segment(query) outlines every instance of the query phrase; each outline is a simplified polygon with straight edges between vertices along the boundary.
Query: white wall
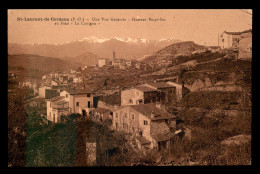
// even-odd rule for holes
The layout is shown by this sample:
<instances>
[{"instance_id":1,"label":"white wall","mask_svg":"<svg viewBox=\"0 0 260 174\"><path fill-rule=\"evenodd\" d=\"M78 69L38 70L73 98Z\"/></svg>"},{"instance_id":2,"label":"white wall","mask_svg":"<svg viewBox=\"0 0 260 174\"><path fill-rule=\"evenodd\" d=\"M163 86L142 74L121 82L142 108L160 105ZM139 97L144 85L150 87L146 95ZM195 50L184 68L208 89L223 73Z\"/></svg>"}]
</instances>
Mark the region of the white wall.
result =
<instances>
[{"instance_id":1,"label":"white wall","mask_svg":"<svg viewBox=\"0 0 260 174\"><path fill-rule=\"evenodd\" d=\"M143 92L138 90L134 88L133 89L125 90L121 92L121 103L122 107L124 105L136 105L138 100L143 100L144 102L144 94ZM133 103L129 103L130 99L134 102Z\"/></svg>"},{"instance_id":2,"label":"white wall","mask_svg":"<svg viewBox=\"0 0 260 174\"><path fill-rule=\"evenodd\" d=\"M39 97L41 98L45 98L45 89L51 89L51 87L45 86L41 87L39 89Z\"/></svg>"}]
</instances>

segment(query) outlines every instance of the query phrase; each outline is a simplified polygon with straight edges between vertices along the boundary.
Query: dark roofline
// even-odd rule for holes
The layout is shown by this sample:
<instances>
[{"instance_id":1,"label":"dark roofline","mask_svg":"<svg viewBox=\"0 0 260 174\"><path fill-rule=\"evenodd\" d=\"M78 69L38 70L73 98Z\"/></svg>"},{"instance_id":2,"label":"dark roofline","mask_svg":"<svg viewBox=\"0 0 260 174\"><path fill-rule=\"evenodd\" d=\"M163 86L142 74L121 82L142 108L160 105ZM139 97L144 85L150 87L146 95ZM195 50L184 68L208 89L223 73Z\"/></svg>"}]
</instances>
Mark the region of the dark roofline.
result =
<instances>
[{"instance_id":1,"label":"dark roofline","mask_svg":"<svg viewBox=\"0 0 260 174\"><path fill-rule=\"evenodd\" d=\"M97 108L96 108L92 111L95 112L101 113L112 112L108 109L99 107Z\"/></svg>"},{"instance_id":2,"label":"dark roofline","mask_svg":"<svg viewBox=\"0 0 260 174\"><path fill-rule=\"evenodd\" d=\"M73 91L69 89L65 89L63 90L67 92L71 95L84 94L93 94L93 92L91 91L78 91L74 90L76 91L73 90Z\"/></svg>"},{"instance_id":3,"label":"dark roofline","mask_svg":"<svg viewBox=\"0 0 260 174\"><path fill-rule=\"evenodd\" d=\"M56 101L60 99L65 98L64 96L57 96L55 97L54 97L50 99L48 99L52 102Z\"/></svg>"},{"instance_id":4,"label":"dark roofline","mask_svg":"<svg viewBox=\"0 0 260 174\"><path fill-rule=\"evenodd\" d=\"M225 34L234 35L240 35L244 33L252 32L252 29L247 29L249 30L245 30L241 32L229 32L225 31L221 34L227 33Z\"/></svg>"},{"instance_id":5,"label":"dark roofline","mask_svg":"<svg viewBox=\"0 0 260 174\"><path fill-rule=\"evenodd\" d=\"M176 87L165 82L153 82L151 83L145 83L152 86L153 86L153 87L158 89L169 88L174 88ZM155 85L152 84L157 84L155 83L159 84L160 83L164 83L165 86L159 87L158 87Z\"/></svg>"},{"instance_id":6,"label":"dark roofline","mask_svg":"<svg viewBox=\"0 0 260 174\"><path fill-rule=\"evenodd\" d=\"M133 89L140 90L138 91L145 92L152 92L157 91L157 90L150 87L144 86L137 86L131 89ZM137 88L141 88L139 87L143 88L141 87L150 88L150 90L145 90L139 89Z\"/></svg>"},{"instance_id":7,"label":"dark roofline","mask_svg":"<svg viewBox=\"0 0 260 174\"><path fill-rule=\"evenodd\" d=\"M160 110L162 111L161 113L165 115L159 115L156 117L156 116L153 118L152 119L150 114L152 113L155 111L151 111L151 113L149 114L144 114L137 109L135 108L141 105L129 105L129 107L139 113L140 113L152 121L155 120L153 121L157 120L161 120L165 119L176 118L176 116L168 112L163 111L161 109L155 107L155 109ZM148 105L152 104L153 103L149 103ZM141 106L145 105L146 104L142 104ZM172 116L168 116L169 115L170 115ZM165 117L166 114L167 116L166 115Z\"/></svg>"}]
</instances>

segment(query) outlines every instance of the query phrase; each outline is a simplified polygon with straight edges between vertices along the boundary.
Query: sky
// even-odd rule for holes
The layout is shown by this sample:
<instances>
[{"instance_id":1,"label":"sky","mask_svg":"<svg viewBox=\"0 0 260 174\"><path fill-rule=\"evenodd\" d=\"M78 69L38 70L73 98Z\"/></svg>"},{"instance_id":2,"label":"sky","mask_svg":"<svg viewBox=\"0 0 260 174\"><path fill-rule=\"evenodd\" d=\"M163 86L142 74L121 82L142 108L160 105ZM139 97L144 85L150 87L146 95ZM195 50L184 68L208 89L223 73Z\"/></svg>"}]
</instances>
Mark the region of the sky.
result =
<instances>
[{"instance_id":1,"label":"sky","mask_svg":"<svg viewBox=\"0 0 260 174\"><path fill-rule=\"evenodd\" d=\"M32 10L25 9L8 10L8 43L31 44L62 44L83 39L92 36L100 38L129 37L142 38L152 40L157 40L167 38L171 38L186 41L193 41L196 43L206 45L218 45L218 34L220 34L224 31L230 31L234 32L247 30L252 28L252 10L228 9L216 10L218 9L208 9L204 10L196 9L191 10L171 9L152 9L118 10L119 9L100 10L96 9L90 10L81 9L83 10L48 10L44 9ZM100 24L91 26L87 25L76 25L70 21L70 25L55 25L53 21L18 21L17 18L47 18L51 19L52 18L74 18L76 19L81 18L88 19L91 23L93 17L97 19L106 18L110 20L112 18L126 19L126 21L95 21ZM132 21L132 18L146 19L153 18L165 20L156 22L152 21ZM87 23L86 19L83 23Z\"/></svg>"}]
</instances>

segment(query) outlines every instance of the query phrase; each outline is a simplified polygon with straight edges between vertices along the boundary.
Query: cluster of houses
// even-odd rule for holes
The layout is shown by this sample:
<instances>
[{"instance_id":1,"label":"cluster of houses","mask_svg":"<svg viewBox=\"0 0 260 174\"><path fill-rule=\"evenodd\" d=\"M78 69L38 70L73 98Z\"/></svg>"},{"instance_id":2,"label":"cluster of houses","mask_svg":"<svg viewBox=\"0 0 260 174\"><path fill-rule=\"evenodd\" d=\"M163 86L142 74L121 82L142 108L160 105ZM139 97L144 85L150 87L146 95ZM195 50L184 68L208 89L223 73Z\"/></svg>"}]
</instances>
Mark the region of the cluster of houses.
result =
<instances>
[{"instance_id":1,"label":"cluster of houses","mask_svg":"<svg viewBox=\"0 0 260 174\"><path fill-rule=\"evenodd\" d=\"M220 46L208 46L207 48L199 50L192 52L192 54L200 53L209 50L212 52L215 52L226 49L227 50L231 50L236 56L236 58L241 59L251 59L252 57L252 29L251 29L240 32L229 32L225 31L221 34L219 35L218 40L218 45Z\"/></svg>"},{"instance_id":2,"label":"cluster of houses","mask_svg":"<svg viewBox=\"0 0 260 174\"><path fill-rule=\"evenodd\" d=\"M112 60L111 60L107 58L100 58L98 61L98 67L112 67L122 69L133 68L143 70L147 69L147 66L149 65L144 64L144 63L133 60L127 60L120 58L116 58L114 49L113 52L113 56Z\"/></svg>"},{"instance_id":3,"label":"cluster of houses","mask_svg":"<svg viewBox=\"0 0 260 174\"><path fill-rule=\"evenodd\" d=\"M152 149L156 148L159 150L164 149L169 147L172 139L179 131L176 130L176 116L168 112L164 106L164 103L174 100L179 101L183 95L183 86L172 82L154 82L152 83L147 83L128 89L121 91L121 105L117 105L115 106L107 104L101 101L95 107L94 102L95 94L90 90L85 89L79 90L65 89L61 89L58 96L47 99L47 118L48 122L57 123L62 121L62 117L73 113L80 114L82 118L87 117L101 124L108 122L109 128L115 131L119 131L125 133L129 138L132 146L138 150L140 150L144 153Z\"/></svg>"},{"instance_id":4,"label":"cluster of houses","mask_svg":"<svg viewBox=\"0 0 260 174\"><path fill-rule=\"evenodd\" d=\"M235 52L237 52L237 57L241 59L251 59L252 57L252 29L248 30L247 30L240 32L230 32L224 31L219 37L219 44L222 50L223 49L231 49Z\"/></svg>"}]
</instances>

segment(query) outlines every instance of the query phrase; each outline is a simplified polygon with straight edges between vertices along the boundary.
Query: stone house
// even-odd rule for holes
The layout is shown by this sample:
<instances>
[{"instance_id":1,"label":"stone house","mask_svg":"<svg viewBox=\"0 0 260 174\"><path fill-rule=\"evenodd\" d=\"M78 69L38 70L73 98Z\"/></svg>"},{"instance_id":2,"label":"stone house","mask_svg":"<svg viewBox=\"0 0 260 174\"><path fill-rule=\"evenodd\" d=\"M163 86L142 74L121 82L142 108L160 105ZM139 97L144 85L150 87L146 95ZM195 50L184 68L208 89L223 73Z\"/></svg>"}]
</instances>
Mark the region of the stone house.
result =
<instances>
[{"instance_id":1,"label":"stone house","mask_svg":"<svg viewBox=\"0 0 260 174\"><path fill-rule=\"evenodd\" d=\"M45 99L49 99L59 96L60 94L58 89L45 89Z\"/></svg>"},{"instance_id":2,"label":"stone house","mask_svg":"<svg viewBox=\"0 0 260 174\"><path fill-rule=\"evenodd\" d=\"M60 120L60 116L63 115L61 114L66 115L74 113L80 114L83 116L87 116L92 109L93 111L93 95L94 95L91 91L85 90L71 90L67 89L60 92L60 96L55 97L48 100L47 101L47 119L52 122L56 121L55 123Z\"/></svg>"},{"instance_id":3,"label":"stone house","mask_svg":"<svg viewBox=\"0 0 260 174\"><path fill-rule=\"evenodd\" d=\"M219 41L221 49L229 48L238 49L240 36L241 34L241 32L229 32L225 31L220 35L219 40Z\"/></svg>"},{"instance_id":4,"label":"stone house","mask_svg":"<svg viewBox=\"0 0 260 174\"><path fill-rule=\"evenodd\" d=\"M163 103L170 102L177 99L182 98L178 95L182 94L180 92L180 86L174 83L156 82L152 82L154 83L147 83L137 86L133 88L121 91L121 104L122 106L127 105L134 105L152 103L159 102ZM178 87L178 93L176 90Z\"/></svg>"},{"instance_id":5,"label":"stone house","mask_svg":"<svg viewBox=\"0 0 260 174\"><path fill-rule=\"evenodd\" d=\"M228 32L224 31L220 36L220 45L221 49L230 48L234 49L232 50L238 53L238 58L251 58L252 56L252 29L251 29L240 32Z\"/></svg>"},{"instance_id":6,"label":"stone house","mask_svg":"<svg viewBox=\"0 0 260 174\"><path fill-rule=\"evenodd\" d=\"M67 102L68 101L69 101L70 111L72 113L78 113L84 115L82 116L87 116L92 109L93 111L93 100L94 94L89 90L70 90L66 89L60 93L60 95L65 97Z\"/></svg>"},{"instance_id":7,"label":"stone house","mask_svg":"<svg viewBox=\"0 0 260 174\"><path fill-rule=\"evenodd\" d=\"M181 84L180 86L180 84L169 81L167 82L166 83L170 85L175 86L176 90L175 89L176 94L175 92L176 98L178 101L182 99L183 93L183 88Z\"/></svg>"},{"instance_id":8,"label":"stone house","mask_svg":"<svg viewBox=\"0 0 260 174\"><path fill-rule=\"evenodd\" d=\"M114 111L113 115L112 124L112 129L117 131L121 131L129 135L132 140L131 140L138 150L140 150L145 153L151 149L156 148L160 151L161 150L169 147L171 140L174 136L174 132L176 128L176 116L169 113L160 108L160 104L148 103L150 104L121 106L118 110Z\"/></svg>"},{"instance_id":9,"label":"stone house","mask_svg":"<svg viewBox=\"0 0 260 174\"><path fill-rule=\"evenodd\" d=\"M48 100L47 101L47 120L50 122L57 123L61 121L61 115L68 115L69 113L69 102L66 101L64 96L59 96L52 98Z\"/></svg>"},{"instance_id":10,"label":"stone house","mask_svg":"<svg viewBox=\"0 0 260 174\"><path fill-rule=\"evenodd\" d=\"M91 111L93 119L98 122L101 122L102 123L107 120L112 120L113 112L112 112L108 109L103 108L99 107Z\"/></svg>"},{"instance_id":11,"label":"stone house","mask_svg":"<svg viewBox=\"0 0 260 174\"><path fill-rule=\"evenodd\" d=\"M149 87L141 85L140 85L133 88L121 91L121 104L122 106L127 105L131 105L144 104L152 102L156 102L157 94L157 93L156 89Z\"/></svg>"},{"instance_id":12,"label":"stone house","mask_svg":"<svg viewBox=\"0 0 260 174\"><path fill-rule=\"evenodd\" d=\"M147 83L143 85L149 87L150 87L156 90L157 92L157 101L164 103L167 102L171 102L171 101L176 99L176 86L163 82L154 82L152 83Z\"/></svg>"},{"instance_id":13,"label":"stone house","mask_svg":"<svg viewBox=\"0 0 260 174\"><path fill-rule=\"evenodd\" d=\"M248 31L241 34L239 45L239 51L238 58L241 59L251 59L252 57L252 30L248 30Z\"/></svg>"},{"instance_id":14,"label":"stone house","mask_svg":"<svg viewBox=\"0 0 260 174\"><path fill-rule=\"evenodd\" d=\"M41 98L45 98L45 93L46 89L51 89L51 86L45 86L47 85L40 87L39 90L39 97Z\"/></svg>"}]
</instances>

